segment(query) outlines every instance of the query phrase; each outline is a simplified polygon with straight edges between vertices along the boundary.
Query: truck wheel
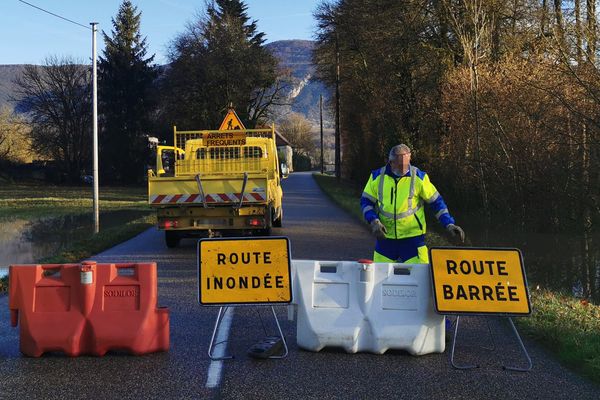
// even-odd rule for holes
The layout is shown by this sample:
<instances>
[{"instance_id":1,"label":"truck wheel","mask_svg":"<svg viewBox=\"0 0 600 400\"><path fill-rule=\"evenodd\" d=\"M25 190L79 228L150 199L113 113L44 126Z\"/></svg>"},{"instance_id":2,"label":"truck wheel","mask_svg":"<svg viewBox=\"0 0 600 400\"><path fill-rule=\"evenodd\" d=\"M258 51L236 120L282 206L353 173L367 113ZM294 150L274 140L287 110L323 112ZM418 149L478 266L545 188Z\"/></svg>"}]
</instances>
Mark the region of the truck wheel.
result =
<instances>
[{"instance_id":1,"label":"truck wheel","mask_svg":"<svg viewBox=\"0 0 600 400\"><path fill-rule=\"evenodd\" d=\"M265 228L258 231L260 236L270 236L272 232L272 225L271 221L268 221L267 225Z\"/></svg>"},{"instance_id":2,"label":"truck wheel","mask_svg":"<svg viewBox=\"0 0 600 400\"><path fill-rule=\"evenodd\" d=\"M280 209L280 214L278 218L273 219L273 227L278 227L278 228L282 227L283 212L283 208Z\"/></svg>"},{"instance_id":3,"label":"truck wheel","mask_svg":"<svg viewBox=\"0 0 600 400\"><path fill-rule=\"evenodd\" d=\"M257 230L256 233L261 236L270 236L272 231L273 221L272 217L265 220L267 226L263 229ZM272 216L273 216L273 210L268 213Z\"/></svg>"},{"instance_id":4,"label":"truck wheel","mask_svg":"<svg viewBox=\"0 0 600 400\"><path fill-rule=\"evenodd\" d=\"M171 231L165 231L165 241L168 248L173 248L177 247L181 239L177 232Z\"/></svg>"}]
</instances>

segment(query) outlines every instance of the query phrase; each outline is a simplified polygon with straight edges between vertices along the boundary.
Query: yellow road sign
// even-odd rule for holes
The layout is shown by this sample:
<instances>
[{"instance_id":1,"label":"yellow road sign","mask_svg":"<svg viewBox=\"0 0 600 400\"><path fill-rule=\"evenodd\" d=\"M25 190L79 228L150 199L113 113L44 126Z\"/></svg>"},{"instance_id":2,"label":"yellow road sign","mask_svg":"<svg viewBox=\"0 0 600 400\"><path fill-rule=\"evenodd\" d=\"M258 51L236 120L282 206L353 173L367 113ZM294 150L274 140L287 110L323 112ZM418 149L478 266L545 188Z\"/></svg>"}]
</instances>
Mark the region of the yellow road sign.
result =
<instances>
[{"instance_id":1,"label":"yellow road sign","mask_svg":"<svg viewBox=\"0 0 600 400\"><path fill-rule=\"evenodd\" d=\"M209 146L240 146L246 144L246 132L224 132L212 131L214 132L205 133L203 137L204 141L204 145Z\"/></svg>"},{"instance_id":2,"label":"yellow road sign","mask_svg":"<svg viewBox=\"0 0 600 400\"><path fill-rule=\"evenodd\" d=\"M434 247L429 250L436 310L440 313L455 314L488 314L511 315L525 315L530 314L531 310L526 278L521 254L518 249L480 248L438 248Z\"/></svg>"},{"instance_id":3,"label":"yellow road sign","mask_svg":"<svg viewBox=\"0 0 600 400\"><path fill-rule=\"evenodd\" d=\"M245 130L245 128L239 117L237 115L234 109L230 108L222 123L219 128L220 131L227 130Z\"/></svg>"},{"instance_id":4,"label":"yellow road sign","mask_svg":"<svg viewBox=\"0 0 600 400\"><path fill-rule=\"evenodd\" d=\"M200 240L198 247L199 289L199 302L204 305L290 303L292 298L290 271L290 257L289 242L286 237L268 237L259 239L225 238Z\"/></svg>"}]
</instances>

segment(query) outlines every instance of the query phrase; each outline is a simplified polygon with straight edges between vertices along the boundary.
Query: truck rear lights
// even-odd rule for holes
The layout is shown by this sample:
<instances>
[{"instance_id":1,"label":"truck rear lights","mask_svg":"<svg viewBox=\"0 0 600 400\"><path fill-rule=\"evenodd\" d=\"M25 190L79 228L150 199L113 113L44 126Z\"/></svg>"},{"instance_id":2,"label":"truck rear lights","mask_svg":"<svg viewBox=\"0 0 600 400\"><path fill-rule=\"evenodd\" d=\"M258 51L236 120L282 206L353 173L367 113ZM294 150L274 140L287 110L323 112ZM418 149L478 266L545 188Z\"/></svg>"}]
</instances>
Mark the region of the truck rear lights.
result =
<instances>
[{"instance_id":1,"label":"truck rear lights","mask_svg":"<svg viewBox=\"0 0 600 400\"><path fill-rule=\"evenodd\" d=\"M263 218L250 218L247 220L247 224L254 227L263 226L265 225L264 220Z\"/></svg>"},{"instance_id":2,"label":"truck rear lights","mask_svg":"<svg viewBox=\"0 0 600 400\"><path fill-rule=\"evenodd\" d=\"M163 220L161 221L160 222L160 228L165 229L170 229L177 228L178 226L178 221L176 220Z\"/></svg>"}]
</instances>

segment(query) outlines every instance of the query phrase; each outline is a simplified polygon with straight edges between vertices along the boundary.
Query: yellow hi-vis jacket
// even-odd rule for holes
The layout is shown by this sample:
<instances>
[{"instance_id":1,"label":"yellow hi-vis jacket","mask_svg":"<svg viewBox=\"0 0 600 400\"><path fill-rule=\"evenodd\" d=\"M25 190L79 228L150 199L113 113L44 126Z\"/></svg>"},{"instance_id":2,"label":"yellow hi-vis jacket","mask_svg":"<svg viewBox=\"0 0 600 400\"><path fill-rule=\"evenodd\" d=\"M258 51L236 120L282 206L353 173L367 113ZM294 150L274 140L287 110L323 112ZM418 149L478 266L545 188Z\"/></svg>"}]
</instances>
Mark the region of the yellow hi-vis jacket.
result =
<instances>
[{"instance_id":1,"label":"yellow hi-vis jacket","mask_svg":"<svg viewBox=\"0 0 600 400\"><path fill-rule=\"evenodd\" d=\"M369 223L378 217L387 230L386 239L400 239L413 237L425 234L426 230L426 224L423 204L427 203L441 224L445 227L454 222L442 197L429 179L428 175L416 167L410 165L408 172L401 177L395 176L391 171L389 164L372 172L361 196L361 206L364 217Z\"/></svg>"}]
</instances>

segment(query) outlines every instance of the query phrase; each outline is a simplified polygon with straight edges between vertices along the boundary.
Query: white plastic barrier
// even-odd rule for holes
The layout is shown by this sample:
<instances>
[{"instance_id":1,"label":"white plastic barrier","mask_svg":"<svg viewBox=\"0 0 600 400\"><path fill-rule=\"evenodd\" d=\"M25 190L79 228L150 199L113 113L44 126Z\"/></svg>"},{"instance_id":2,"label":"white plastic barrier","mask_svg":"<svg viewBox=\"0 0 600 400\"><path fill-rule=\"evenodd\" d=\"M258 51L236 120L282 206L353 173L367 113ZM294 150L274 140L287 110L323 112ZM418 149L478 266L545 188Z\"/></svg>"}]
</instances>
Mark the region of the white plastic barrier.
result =
<instances>
[{"instance_id":1,"label":"white plastic barrier","mask_svg":"<svg viewBox=\"0 0 600 400\"><path fill-rule=\"evenodd\" d=\"M341 347L350 353L363 351L381 354L390 349L403 349L414 355L443 352L445 348L445 330L444 317L435 313L431 291L430 268L428 264L360 264L356 262L334 262L303 260L292 260L294 304L298 305L297 326L297 343L302 348L313 351L318 351L325 347Z\"/></svg>"}]
</instances>

